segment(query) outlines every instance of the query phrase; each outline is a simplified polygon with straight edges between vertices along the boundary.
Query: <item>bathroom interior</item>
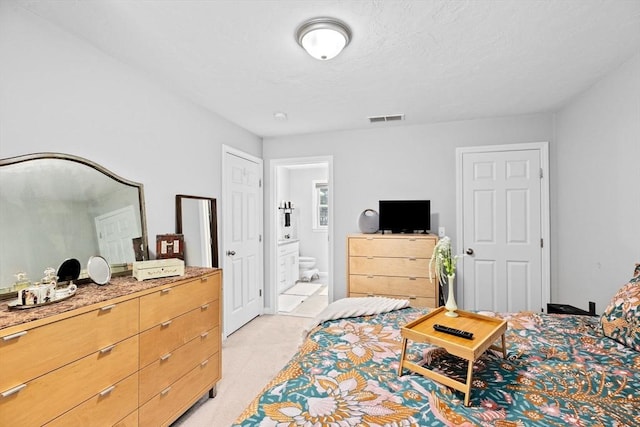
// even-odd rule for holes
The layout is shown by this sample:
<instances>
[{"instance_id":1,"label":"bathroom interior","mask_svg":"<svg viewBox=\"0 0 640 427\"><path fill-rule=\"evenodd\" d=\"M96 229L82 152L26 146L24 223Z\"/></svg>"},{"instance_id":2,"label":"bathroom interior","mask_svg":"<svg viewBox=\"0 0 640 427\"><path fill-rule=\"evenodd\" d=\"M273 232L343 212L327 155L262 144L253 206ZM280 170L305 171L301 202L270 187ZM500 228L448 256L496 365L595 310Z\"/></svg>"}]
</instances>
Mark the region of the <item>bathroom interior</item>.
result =
<instances>
[{"instance_id":1,"label":"bathroom interior","mask_svg":"<svg viewBox=\"0 0 640 427\"><path fill-rule=\"evenodd\" d=\"M328 164L322 163L282 165L276 168L276 195L278 215L278 254L277 258L278 314L306 317L315 317L328 303L328 295L327 282L329 261L328 232Z\"/></svg>"}]
</instances>

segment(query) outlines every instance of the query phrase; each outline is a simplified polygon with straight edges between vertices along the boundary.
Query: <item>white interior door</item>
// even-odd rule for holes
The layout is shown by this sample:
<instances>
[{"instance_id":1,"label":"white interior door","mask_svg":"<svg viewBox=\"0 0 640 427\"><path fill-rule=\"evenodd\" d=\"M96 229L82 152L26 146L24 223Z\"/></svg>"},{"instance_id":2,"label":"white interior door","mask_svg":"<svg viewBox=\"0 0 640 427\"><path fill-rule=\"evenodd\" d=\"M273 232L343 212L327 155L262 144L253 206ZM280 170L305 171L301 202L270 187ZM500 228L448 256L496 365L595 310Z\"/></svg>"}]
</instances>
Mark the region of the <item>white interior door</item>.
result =
<instances>
[{"instance_id":1,"label":"white interior door","mask_svg":"<svg viewBox=\"0 0 640 427\"><path fill-rule=\"evenodd\" d=\"M224 250L223 254L224 282L224 327L226 337L263 312L262 233L262 164L260 159L255 159L243 153L233 152L227 146L224 155L223 195L224 217Z\"/></svg>"},{"instance_id":2,"label":"white interior door","mask_svg":"<svg viewBox=\"0 0 640 427\"><path fill-rule=\"evenodd\" d=\"M100 254L112 264L121 264L131 262L135 259L132 239L140 236L140 233L136 225L136 221L133 206L129 206L124 208L104 214L95 217L96 230L99 244Z\"/></svg>"},{"instance_id":3,"label":"white interior door","mask_svg":"<svg viewBox=\"0 0 640 427\"><path fill-rule=\"evenodd\" d=\"M545 262L544 238L548 229L548 215L546 211L548 194L543 184L545 165L541 149L523 144L522 150L512 146L486 147L488 151L470 150L459 150L459 178L461 182L458 211L463 218L459 227L458 252L466 252L462 262L462 304L466 310L489 310L501 312L511 312L523 310L543 311L549 299L549 288L548 267Z\"/></svg>"}]
</instances>

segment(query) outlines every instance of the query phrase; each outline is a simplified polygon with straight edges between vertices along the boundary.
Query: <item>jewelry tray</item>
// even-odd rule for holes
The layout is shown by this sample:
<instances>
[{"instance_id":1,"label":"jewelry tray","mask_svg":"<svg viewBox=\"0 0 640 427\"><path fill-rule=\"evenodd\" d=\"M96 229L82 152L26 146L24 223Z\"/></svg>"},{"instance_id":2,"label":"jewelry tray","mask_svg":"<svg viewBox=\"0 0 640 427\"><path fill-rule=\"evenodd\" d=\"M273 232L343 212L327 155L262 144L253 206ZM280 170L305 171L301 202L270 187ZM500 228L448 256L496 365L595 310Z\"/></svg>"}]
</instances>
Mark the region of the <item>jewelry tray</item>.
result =
<instances>
[{"instance_id":1,"label":"jewelry tray","mask_svg":"<svg viewBox=\"0 0 640 427\"><path fill-rule=\"evenodd\" d=\"M67 295L62 296L53 300L48 302L28 305L24 305L20 304L18 299L9 302L7 305L10 310L18 310L16 309L22 310L34 308L48 305L56 303L67 299L75 295L77 289Z\"/></svg>"}]
</instances>

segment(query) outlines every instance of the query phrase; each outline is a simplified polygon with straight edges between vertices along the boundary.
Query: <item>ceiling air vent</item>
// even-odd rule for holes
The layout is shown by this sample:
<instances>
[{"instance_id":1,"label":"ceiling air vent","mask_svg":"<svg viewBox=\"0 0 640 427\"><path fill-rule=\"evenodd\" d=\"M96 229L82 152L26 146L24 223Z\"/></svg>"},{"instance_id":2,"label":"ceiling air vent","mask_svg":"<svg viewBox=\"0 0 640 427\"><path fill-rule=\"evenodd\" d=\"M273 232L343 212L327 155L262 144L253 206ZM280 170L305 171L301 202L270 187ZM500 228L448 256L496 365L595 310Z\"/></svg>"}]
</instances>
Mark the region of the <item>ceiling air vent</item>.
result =
<instances>
[{"instance_id":1,"label":"ceiling air vent","mask_svg":"<svg viewBox=\"0 0 640 427\"><path fill-rule=\"evenodd\" d=\"M395 114L393 115L373 116L369 116L368 118L370 122L371 123L386 122L393 121L397 121L404 120L404 114Z\"/></svg>"}]
</instances>

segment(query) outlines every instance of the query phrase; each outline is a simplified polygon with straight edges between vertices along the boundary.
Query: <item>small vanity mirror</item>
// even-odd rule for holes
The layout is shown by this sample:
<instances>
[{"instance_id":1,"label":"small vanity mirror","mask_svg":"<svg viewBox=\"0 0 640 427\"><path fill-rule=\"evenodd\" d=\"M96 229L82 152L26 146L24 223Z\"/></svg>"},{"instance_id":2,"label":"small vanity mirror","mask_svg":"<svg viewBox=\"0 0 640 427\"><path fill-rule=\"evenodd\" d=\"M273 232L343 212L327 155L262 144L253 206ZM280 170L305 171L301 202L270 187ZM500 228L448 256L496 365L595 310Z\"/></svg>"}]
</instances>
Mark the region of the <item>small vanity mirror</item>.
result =
<instances>
[{"instance_id":1,"label":"small vanity mirror","mask_svg":"<svg viewBox=\"0 0 640 427\"><path fill-rule=\"evenodd\" d=\"M143 186L120 177L101 166L83 158L57 153L41 153L0 160L0 269L0 287L7 287L14 283L16 273L23 271L32 282L40 280L43 270L48 267L58 268L65 259L76 258L84 267L92 256L100 256L105 259L113 273L129 273L131 264L136 260L136 250L144 259L148 259L147 238L144 208ZM142 246L134 249L133 241L136 237ZM84 270L80 275L80 279L88 277Z\"/></svg>"},{"instance_id":2,"label":"small vanity mirror","mask_svg":"<svg viewBox=\"0 0 640 427\"><path fill-rule=\"evenodd\" d=\"M111 277L111 271L110 267L108 263L103 257L99 256L94 256L89 258L87 265L87 272L90 279L95 283L99 285L104 285L108 283Z\"/></svg>"},{"instance_id":3,"label":"small vanity mirror","mask_svg":"<svg viewBox=\"0 0 640 427\"><path fill-rule=\"evenodd\" d=\"M216 211L216 199L204 197L185 195L176 195L176 233L184 235L185 257L185 263L187 266L210 267L218 268L217 218Z\"/></svg>"}]
</instances>

